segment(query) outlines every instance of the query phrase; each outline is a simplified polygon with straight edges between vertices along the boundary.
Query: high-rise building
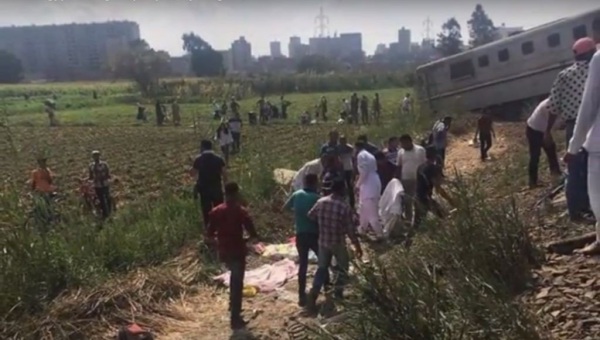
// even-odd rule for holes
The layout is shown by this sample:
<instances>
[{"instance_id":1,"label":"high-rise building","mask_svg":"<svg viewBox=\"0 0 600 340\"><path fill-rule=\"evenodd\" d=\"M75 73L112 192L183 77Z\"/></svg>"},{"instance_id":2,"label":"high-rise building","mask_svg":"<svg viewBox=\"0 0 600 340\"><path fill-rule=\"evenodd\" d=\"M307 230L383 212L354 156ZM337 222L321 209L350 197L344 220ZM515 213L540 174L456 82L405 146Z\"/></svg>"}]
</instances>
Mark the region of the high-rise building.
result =
<instances>
[{"instance_id":1,"label":"high-rise building","mask_svg":"<svg viewBox=\"0 0 600 340\"><path fill-rule=\"evenodd\" d=\"M281 47L281 43L278 41L274 41L270 43L270 51L271 57L275 58L282 57Z\"/></svg>"},{"instance_id":2,"label":"high-rise building","mask_svg":"<svg viewBox=\"0 0 600 340\"><path fill-rule=\"evenodd\" d=\"M378 44L374 53L376 55L380 55L385 54L388 50L388 46L387 48L386 44L381 43L379 44Z\"/></svg>"},{"instance_id":3,"label":"high-rise building","mask_svg":"<svg viewBox=\"0 0 600 340\"><path fill-rule=\"evenodd\" d=\"M80 79L95 79L107 77L108 65L111 59L132 41L140 39L139 27L137 23L128 21L111 21L102 23L76 24L10 27L0 27L0 50L5 50L13 54L22 61L24 69L25 79L75 80Z\"/></svg>"},{"instance_id":4,"label":"high-rise building","mask_svg":"<svg viewBox=\"0 0 600 340\"><path fill-rule=\"evenodd\" d=\"M231 46L232 62L232 67L234 71L238 72L242 72L247 70L251 66L252 62L251 44L247 41L243 35L239 39L234 41Z\"/></svg>"},{"instance_id":5,"label":"high-rise building","mask_svg":"<svg viewBox=\"0 0 600 340\"><path fill-rule=\"evenodd\" d=\"M406 27L402 27L398 32L398 40L397 51L394 51L400 54L409 54L410 52L411 40L411 32L410 30L405 28Z\"/></svg>"},{"instance_id":6,"label":"high-rise building","mask_svg":"<svg viewBox=\"0 0 600 340\"><path fill-rule=\"evenodd\" d=\"M341 33L339 36L339 48L342 56L355 56L363 52L362 45L362 33Z\"/></svg>"},{"instance_id":7,"label":"high-rise building","mask_svg":"<svg viewBox=\"0 0 600 340\"><path fill-rule=\"evenodd\" d=\"M288 48L288 52L289 58L294 59L299 59L303 57L308 54L309 50L309 49L308 45L302 44L301 39L301 38L296 36L292 36L289 41Z\"/></svg>"}]
</instances>

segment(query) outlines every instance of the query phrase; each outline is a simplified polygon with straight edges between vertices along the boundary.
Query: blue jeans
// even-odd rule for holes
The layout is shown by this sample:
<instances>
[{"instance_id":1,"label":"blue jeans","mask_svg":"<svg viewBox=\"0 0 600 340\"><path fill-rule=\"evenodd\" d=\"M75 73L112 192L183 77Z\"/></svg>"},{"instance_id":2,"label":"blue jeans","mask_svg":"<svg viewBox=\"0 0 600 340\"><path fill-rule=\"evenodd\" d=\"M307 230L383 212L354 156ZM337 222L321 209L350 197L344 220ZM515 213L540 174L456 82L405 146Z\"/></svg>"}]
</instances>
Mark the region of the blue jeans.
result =
<instances>
[{"instance_id":1,"label":"blue jeans","mask_svg":"<svg viewBox=\"0 0 600 340\"><path fill-rule=\"evenodd\" d=\"M576 218L580 216L583 211L588 210L590 205L589 201L587 183L587 170L588 156L586 151L583 150L578 153L574 159L567 164L567 170L568 172L566 186L566 191L567 207L570 218Z\"/></svg>"},{"instance_id":2,"label":"blue jeans","mask_svg":"<svg viewBox=\"0 0 600 340\"><path fill-rule=\"evenodd\" d=\"M318 264L318 268L315 274L311 291L312 298L315 299L319 294L321 290L328 280L329 276L329 268L331 265L332 258L335 257L337 263L335 285L336 294L342 295L343 290L343 286L347 283L348 279L349 264L350 260L346 245L344 243L328 247L319 246Z\"/></svg>"}]
</instances>

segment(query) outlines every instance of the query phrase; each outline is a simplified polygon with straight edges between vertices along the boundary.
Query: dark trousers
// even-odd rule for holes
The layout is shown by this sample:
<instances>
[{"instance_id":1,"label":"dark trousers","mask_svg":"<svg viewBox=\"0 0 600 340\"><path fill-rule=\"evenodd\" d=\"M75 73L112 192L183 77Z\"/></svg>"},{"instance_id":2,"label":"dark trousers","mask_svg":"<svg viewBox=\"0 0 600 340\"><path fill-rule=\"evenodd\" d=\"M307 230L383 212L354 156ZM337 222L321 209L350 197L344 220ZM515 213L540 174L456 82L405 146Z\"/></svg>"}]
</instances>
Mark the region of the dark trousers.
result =
<instances>
[{"instance_id":1,"label":"dark trousers","mask_svg":"<svg viewBox=\"0 0 600 340\"><path fill-rule=\"evenodd\" d=\"M590 209L590 205L588 193L588 173L588 153L583 148L567 165L567 172L568 172L565 191L567 202L567 207L570 218L577 218Z\"/></svg>"},{"instance_id":2,"label":"dark trousers","mask_svg":"<svg viewBox=\"0 0 600 340\"><path fill-rule=\"evenodd\" d=\"M241 141L241 133L239 132L232 132L233 144L233 150L234 152L238 152L240 151Z\"/></svg>"},{"instance_id":3,"label":"dark trousers","mask_svg":"<svg viewBox=\"0 0 600 340\"><path fill-rule=\"evenodd\" d=\"M441 208L437 202L433 198L425 197L417 197L415 203L415 209L413 225L413 229L417 229L421 224L423 220L430 211L440 218L443 218L443 213Z\"/></svg>"},{"instance_id":4,"label":"dark trousers","mask_svg":"<svg viewBox=\"0 0 600 340\"><path fill-rule=\"evenodd\" d=\"M544 151L547 157L551 173L556 174L560 173L560 168L557 156L556 146L553 142L550 146L544 143L544 132L534 130L528 126L526 130L526 135L529 147L529 166L528 170L529 174L529 185L538 185L538 175L539 161L542 149Z\"/></svg>"},{"instance_id":5,"label":"dark trousers","mask_svg":"<svg viewBox=\"0 0 600 340\"><path fill-rule=\"evenodd\" d=\"M298 291L300 300L304 299L306 292L306 288L307 272L309 261L309 254L311 249L317 256L319 255L318 238L318 234L308 233L301 233L296 235L296 246L298 253L299 258L298 279Z\"/></svg>"},{"instance_id":6,"label":"dark trousers","mask_svg":"<svg viewBox=\"0 0 600 340\"><path fill-rule=\"evenodd\" d=\"M439 148L441 149L436 149L438 163L441 167L443 171L445 164L446 148Z\"/></svg>"},{"instance_id":7,"label":"dark trousers","mask_svg":"<svg viewBox=\"0 0 600 340\"><path fill-rule=\"evenodd\" d=\"M95 190L96 196L99 202L102 213L103 218L107 218L110 214L112 209L109 187L107 186L105 187L96 187Z\"/></svg>"},{"instance_id":8,"label":"dark trousers","mask_svg":"<svg viewBox=\"0 0 600 340\"><path fill-rule=\"evenodd\" d=\"M354 171L352 170L345 170L344 173L344 177L346 185L348 191L349 201L350 206L354 209L355 208L355 204L354 183Z\"/></svg>"},{"instance_id":9,"label":"dark trousers","mask_svg":"<svg viewBox=\"0 0 600 340\"><path fill-rule=\"evenodd\" d=\"M361 118L362 124L366 125L369 124L369 118L368 111L364 110L361 110Z\"/></svg>"},{"instance_id":10,"label":"dark trousers","mask_svg":"<svg viewBox=\"0 0 600 340\"><path fill-rule=\"evenodd\" d=\"M212 189L202 188L196 187L196 193L195 197L200 199L202 214L205 227L208 223L208 216L211 210L215 207L223 202L223 193L220 189Z\"/></svg>"},{"instance_id":11,"label":"dark trousers","mask_svg":"<svg viewBox=\"0 0 600 340\"><path fill-rule=\"evenodd\" d=\"M230 296L229 306L230 310L230 320L232 324L241 318L244 281L246 262L245 258L241 258L239 259L227 259L225 263L230 272L230 280L229 284Z\"/></svg>"},{"instance_id":12,"label":"dark trousers","mask_svg":"<svg viewBox=\"0 0 600 340\"><path fill-rule=\"evenodd\" d=\"M492 137L491 133L480 133L479 136L481 159L483 160L487 159L488 155L488 152L492 146Z\"/></svg>"}]
</instances>

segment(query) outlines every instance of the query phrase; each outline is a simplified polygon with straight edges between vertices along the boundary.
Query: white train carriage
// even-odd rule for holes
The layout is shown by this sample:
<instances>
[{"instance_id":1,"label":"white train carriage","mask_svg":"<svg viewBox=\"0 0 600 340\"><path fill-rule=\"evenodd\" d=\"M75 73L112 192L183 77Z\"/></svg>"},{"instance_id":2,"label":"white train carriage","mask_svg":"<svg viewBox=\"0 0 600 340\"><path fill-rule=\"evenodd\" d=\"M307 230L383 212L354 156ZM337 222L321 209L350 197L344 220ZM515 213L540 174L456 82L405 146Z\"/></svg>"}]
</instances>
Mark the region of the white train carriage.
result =
<instances>
[{"instance_id":1,"label":"white train carriage","mask_svg":"<svg viewBox=\"0 0 600 340\"><path fill-rule=\"evenodd\" d=\"M420 97L430 109L440 111L459 110L472 111L484 108L498 107L547 95L557 74L573 62L572 44L579 38L591 36L594 29L600 29L600 8L583 14L548 23L489 44L420 66L416 70Z\"/></svg>"}]
</instances>

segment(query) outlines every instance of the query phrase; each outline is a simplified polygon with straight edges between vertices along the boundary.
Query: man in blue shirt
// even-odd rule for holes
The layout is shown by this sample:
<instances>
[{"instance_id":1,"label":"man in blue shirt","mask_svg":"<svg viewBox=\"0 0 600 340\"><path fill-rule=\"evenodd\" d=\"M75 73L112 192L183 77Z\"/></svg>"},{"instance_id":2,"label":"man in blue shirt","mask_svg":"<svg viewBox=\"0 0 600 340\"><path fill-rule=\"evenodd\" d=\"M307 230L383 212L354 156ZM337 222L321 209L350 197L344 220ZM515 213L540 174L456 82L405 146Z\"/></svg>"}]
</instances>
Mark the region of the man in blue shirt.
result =
<instances>
[{"instance_id":1,"label":"man in blue shirt","mask_svg":"<svg viewBox=\"0 0 600 340\"><path fill-rule=\"evenodd\" d=\"M296 246L299 258L298 280L299 306L304 307L307 301L306 288L306 280L310 249L318 256L318 226L316 222L308 218L308 213L320 197L317 191L318 185L318 176L314 174L307 174L304 179L304 188L293 193L284 205L284 209L294 211L294 220L296 232Z\"/></svg>"}]
</instances>

